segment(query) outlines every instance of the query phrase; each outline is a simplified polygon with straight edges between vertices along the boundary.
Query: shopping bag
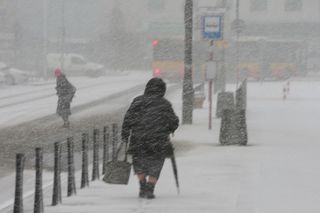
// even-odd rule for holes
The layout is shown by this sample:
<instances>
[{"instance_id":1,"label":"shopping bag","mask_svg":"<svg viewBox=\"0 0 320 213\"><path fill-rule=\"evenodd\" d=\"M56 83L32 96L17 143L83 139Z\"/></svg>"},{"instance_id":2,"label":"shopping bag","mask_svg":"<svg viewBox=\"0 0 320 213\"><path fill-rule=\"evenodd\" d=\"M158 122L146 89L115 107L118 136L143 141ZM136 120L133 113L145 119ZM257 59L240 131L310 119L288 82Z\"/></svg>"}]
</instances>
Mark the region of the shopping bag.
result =
<instances>
[{"instance_id":1,"label":"shopping bag","mask_svg":"<svg viewBox=\"0 0 320 213\"><path fill-rule=\"evenodd\" d=\"M118 160L114 160L107 163L106 166L106 171L104 176L103 179L104 182L112 184L122 184L127 185L128 183L131 171L131 162L130 164L127 160L127 151L126 149L125 152L125 159L122 161ZM126 144L126 148L127 150L127 145Z\"/></svg>"},{"instance_id":2,"label":"shopping bag","mask_svg":"<svg viewBox=\"0 0 320 213\"><path fill-rule=\"evenodd\" d=\"M129 180L131 169L131 163L125 161L121 161L115 160L117 161L112 161L107 163L106 168L106 172L103 178L103 181L107 183L114 184L122 184L127 185Z\"/></svg>"}]
</instances>

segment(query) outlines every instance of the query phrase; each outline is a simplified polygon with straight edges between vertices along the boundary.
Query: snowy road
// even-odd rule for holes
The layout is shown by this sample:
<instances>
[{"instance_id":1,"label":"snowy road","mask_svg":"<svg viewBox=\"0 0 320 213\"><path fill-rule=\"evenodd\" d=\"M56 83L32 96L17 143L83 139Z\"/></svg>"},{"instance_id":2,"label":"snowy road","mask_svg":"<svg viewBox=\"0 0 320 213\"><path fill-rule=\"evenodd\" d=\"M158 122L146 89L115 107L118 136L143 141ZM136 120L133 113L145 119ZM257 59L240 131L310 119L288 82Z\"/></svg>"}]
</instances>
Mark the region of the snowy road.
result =
<instances>
[{"instance_id":1,"label":"snowy road","mask_svg":"<svg viewBox=\"0 0 320 213\"><path fill-rule=\"evenodd\" d=\"M54 114L56 109L57 97L55 93L55 82L51 81L46 84L39 84L25 85L6 88L2 88L0 96L0 128L2 128L15 125L51 114ZM139 73L134 75L134 74L119 76L112 76L96 78L89 78L81 77L68 79L77 87L77 92L72 104L72 107L76 107L108 96L109 95L131 88L138 85L142 85L150 76L145 73Z\"/></svg>"}]
</instances>

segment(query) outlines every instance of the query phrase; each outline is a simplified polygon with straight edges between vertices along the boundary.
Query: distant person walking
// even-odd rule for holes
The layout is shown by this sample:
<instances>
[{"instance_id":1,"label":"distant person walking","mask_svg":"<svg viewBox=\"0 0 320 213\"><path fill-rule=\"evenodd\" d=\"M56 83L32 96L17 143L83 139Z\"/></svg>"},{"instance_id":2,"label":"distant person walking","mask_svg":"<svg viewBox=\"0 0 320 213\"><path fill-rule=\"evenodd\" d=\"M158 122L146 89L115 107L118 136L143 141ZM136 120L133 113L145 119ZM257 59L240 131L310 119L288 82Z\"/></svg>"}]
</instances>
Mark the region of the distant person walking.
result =
<instances>
[{"instance_id":1,"label":"distant person walking","mask_svg":"<svg viewBox=\"0 0 320 213\"><path fill-rule=\"evenodd\" d=\"M64 127L68 128L70 124L69 120L69 116L71 115L70 103L71 104L73 98L76 91L76 88L67 80L66 76L62 73L61 69L57 68L54 72L54 73L56 77L56 88L58 99L57 108L56 113L62 118L64 122L63 127Z\"/></svg>"},{"instance_id":2,"label":"distant person walking","mask_svg":"<svg viewBox=\"0 0 320 213\"><path fill-rule=\"evenodd\" d=\"M177 129L179 124L179 120L173 110L171 103L167 100L164 97L166 90L166 84L161 78L152 78L147 84L143 95L139 96L134 99L124 117L122 128L122 140L127 143L130 135L130 142L128 150L128 154L132 155L133 168L139 179L140 187L139 197L151 199L155 198L154 193L154 189L159 177L166 157L171 157L173 153L173 147L170 141L169 135Z\"/></svg>"}]
</instances>

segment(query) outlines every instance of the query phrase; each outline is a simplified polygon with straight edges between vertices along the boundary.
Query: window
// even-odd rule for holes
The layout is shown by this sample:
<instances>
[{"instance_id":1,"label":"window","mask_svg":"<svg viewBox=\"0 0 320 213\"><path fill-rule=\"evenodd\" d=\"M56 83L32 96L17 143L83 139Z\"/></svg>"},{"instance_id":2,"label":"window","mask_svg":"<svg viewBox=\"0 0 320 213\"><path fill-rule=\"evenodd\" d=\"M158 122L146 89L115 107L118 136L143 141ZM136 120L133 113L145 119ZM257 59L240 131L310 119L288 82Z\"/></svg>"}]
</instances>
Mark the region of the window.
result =
<instances>
[{"instance_id":1,"label":"window","mask_svg":"<svg viewBox=\"0 0 320 213\"><path fill-rule=\"evenodd\" d=\"M267 9L267 0L251 0L251 11L255 12L256 11L266 11Z\"/></svg>"},{"instance_id":2,"label":"window","mask_svg":"<svg viewBox=\"0 0 320 213\"><path fill-rule=\"evenodd\" d=\"M86 62L81 58L77 57L73 57L71 58L72 64L80 64L78 65L86 64Z\"/></svg>"},{"instance_id":3,"label":"window","mask_svg":"<svg viewBox=\"0 0 320 213\"><path fill-rule=\"evenodd\" d=\"M151 11L163 11L165 8L165 0L148 0L148 9Z\"/></svg>"},{"instance_id":4,"label":"window","mask_svg":"<svg viewBox=\"0 0 320 213\"><path fill-rule=\"evenodd\" d=\"M228 3L227 0L218 0L216 4L216 7L219 8L227 8L228 5L226 4Z\"/></svg>"},{"instance_id":5,"label":"window","mask_svg":"<svg viewBox=\"0 0 320 213\"><path fill-rule=\"evenodd\" d=\"M286 0L285 2L284 9L285 7L285 11L291 12L292 11L301 11L302 9L303 3L302 5L302 0Z\"/></svg>"}]
</instances>

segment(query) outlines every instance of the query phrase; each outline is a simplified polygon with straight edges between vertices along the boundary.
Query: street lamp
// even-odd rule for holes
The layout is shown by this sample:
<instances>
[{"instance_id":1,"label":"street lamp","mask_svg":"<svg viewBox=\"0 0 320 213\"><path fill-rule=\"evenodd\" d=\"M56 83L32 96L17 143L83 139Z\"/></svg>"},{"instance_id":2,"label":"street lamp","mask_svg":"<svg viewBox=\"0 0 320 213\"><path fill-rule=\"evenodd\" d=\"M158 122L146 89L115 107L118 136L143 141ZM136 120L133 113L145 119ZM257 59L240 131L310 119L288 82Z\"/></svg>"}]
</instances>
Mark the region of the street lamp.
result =
<instances>
[{"instance_id":1,"label":"street lamp","mask_svg":"<svg viewBox=\"0 0 320 213\"><path fill-rule=\"evenodd\" d=\"M192 43L193 21L193 1L191 0L186 0L185 5L184 15L185 27L185 49L184 68L183 91L183 100L182 119L182 123L185 124L192 124L193 103L194 95L193 87L192 74Z\"/></svg>"},{"instance_id":2,"label":"street lamp","mask_svg":"<svg viewBox=\"0 0 320 213\"><path fill-rule=\"evenodd\" d=\"M47 12L47 0L43 0L43 70L44 78L46 78L48 77L47 62L47 30L47 17L48 19Z\"/></svg>"},{"instance_id":3,"label":"street lamp","mask_svg":"<svg viewBox=\"0 0 320 213\"><path fill-rule=\"evenodd\" d=\"M60 67L63 72L64 72L64 53L65 37L65 16L64 18L65 14L65 4L64 0L60 0L62 1L62 5L61 12L62 12L61 19L61 54L60 63L61 63Z\"/></svg>"}]
</instances>

